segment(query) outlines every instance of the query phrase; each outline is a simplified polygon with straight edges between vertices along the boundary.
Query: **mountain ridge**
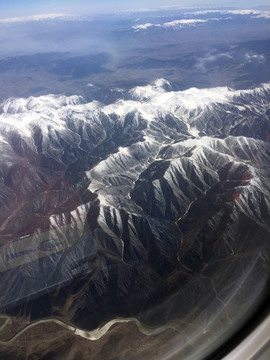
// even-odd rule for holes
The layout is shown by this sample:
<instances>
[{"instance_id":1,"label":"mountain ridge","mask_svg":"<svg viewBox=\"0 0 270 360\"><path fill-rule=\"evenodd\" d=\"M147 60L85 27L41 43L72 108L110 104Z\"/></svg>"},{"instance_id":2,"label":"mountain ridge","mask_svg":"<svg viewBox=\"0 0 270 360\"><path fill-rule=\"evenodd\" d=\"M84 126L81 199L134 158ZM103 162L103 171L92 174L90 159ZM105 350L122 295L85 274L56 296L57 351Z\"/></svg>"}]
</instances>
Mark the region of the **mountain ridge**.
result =
<instances>
[{"instance_id":1,"label":"mountain ridge","mask_svg":"<svg viewBox=\"0 0 270 360\"><path fill-rule=\"evenodd\" d=\"M8 100L1 104L0 122L2 158L0 166L1 186L0 197L1 215L0 238L1 310L10 313L25 313L33 320L49 315L57 316L88 330L117 317L136 317L145 324L159 326L175 319L182 321L195 315L192 311L199 285L204 311L210 311L209 306L228 309L232 306L240 306L243 300L238 290L238 282L234 280L228 284L227 280L239 272L243 278L243 294L253 292L253 279L246 278L254 253L257 260L252 264L261 280L265 279L267 264L264 254L269 252L270 212L269 162L270 158L269 129L269 84L250 90L236 91L227 88L174 91L166 80L159 79L150 85L122 92L118 100L108 105L95 101L89 103L77 95L69 97L49 95L36 98ZM190 303L183 301L183 292L191 299ZM239 319L244 315L239 311Z\"/></svg>"}]
</instances>

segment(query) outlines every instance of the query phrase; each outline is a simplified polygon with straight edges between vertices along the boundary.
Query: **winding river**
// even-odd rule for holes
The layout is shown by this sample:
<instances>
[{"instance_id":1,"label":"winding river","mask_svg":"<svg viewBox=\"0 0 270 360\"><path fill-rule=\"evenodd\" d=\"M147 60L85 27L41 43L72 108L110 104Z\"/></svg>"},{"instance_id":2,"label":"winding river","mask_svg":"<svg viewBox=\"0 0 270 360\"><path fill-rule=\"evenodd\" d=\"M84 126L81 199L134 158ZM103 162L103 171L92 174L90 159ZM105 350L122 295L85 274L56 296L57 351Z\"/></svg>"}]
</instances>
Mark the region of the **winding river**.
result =
<instances>
[{"instance_id":1,"label":"winding river","mask_svg":"<svg viewBox=\"0 0 270 360\"><path fill-rule=\"evenodd\" d=\"M66 323L59 318L53 317L38 320L31 323L26 326L11 338L6 341L0 341L0 345L8 345L12 343L19 337L24 333L31 328L41 324L54 323L64 328L85 339L94 341L98 340L107 333L114 324L131 322L135 323L140 332L148 336L152 335L156 335L161 333L169 329L174 330L178 330L171 324L167 324L160 327L154 328L148 327L142 324L138 319L134 318L119 318L109 321L104 325L93 330L87 331ZM2 332L8 324L11 319L8 315L0 315L0 319L5 319L5 321L0 327L0 332Z\"/></svg>"}]
</instances>

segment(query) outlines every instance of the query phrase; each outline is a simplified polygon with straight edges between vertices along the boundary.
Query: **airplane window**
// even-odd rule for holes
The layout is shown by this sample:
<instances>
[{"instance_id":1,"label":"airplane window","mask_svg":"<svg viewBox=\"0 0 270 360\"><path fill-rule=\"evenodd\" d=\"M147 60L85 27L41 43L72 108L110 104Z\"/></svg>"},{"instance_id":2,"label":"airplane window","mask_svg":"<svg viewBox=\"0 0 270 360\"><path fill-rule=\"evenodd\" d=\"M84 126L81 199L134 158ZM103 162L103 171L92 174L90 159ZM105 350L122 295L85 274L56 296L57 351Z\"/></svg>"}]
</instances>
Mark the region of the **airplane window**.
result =
<instances>
[{"instance_id":1,"label":"airplane window","mask_svg":"<svg viewBox=\"0 0 270 360\"><path fill-rule=\"evenodd\" d=\"M270 190L270 5L260 1L217 2L197 1L119 1L16 1L0 3L0 324L0 360L211 360L223 358L227 360L268 360L269 353Z\"/></svg>"}]
</instances>

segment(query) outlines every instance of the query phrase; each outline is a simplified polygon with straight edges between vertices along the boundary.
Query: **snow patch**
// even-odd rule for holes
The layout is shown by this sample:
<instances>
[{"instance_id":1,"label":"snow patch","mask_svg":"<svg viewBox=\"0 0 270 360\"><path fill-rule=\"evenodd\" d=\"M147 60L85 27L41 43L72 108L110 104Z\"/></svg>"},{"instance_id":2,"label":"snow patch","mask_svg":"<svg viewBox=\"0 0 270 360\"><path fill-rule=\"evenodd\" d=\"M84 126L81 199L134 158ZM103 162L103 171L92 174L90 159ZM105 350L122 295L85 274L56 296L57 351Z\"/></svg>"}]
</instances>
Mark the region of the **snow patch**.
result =
<instances>
[{"instance_id":1,"label":"snow patch","mask_svg":"<svg viewBox=\"0 0 270 360\"><path fill-rule=\"evenodd\" d=\"M127 147L119 147L118 149L118 153L126 155L129 155L129 148Z\"/></svg>"},{"instance_id":2,"label":"snow patch","mask_svg":"<svg viewBox=\"0 0 270 360\"><path fill-rule=\"evenodd\" d=\"M188 26L196 25L198 23L203 23L208 22L208 20L196 19L179 19L181 20L176 20L169 22L167 22L162 25L161 26L165 28L172 27L176 27L181 26L179 27Z\"/></svg>"},{"instance_id":3,"label":"snow patch","mask_svg":"<svg viewBox=\"0 0 270 360\"><path fill-rule=\"evenodd\" d=\"M190 12L185 13L185 15L200 15L215 14L215 13L224 14L241 15L245 16L250 15L254 15L251 17L256 18L262 18L269 19L270 17L270 11L265 10L257 10L241 9L233 10L227 9L229 10L204 10L200 11Z\"/></svg>"},{"instance_id":4,"label":"snow patch","mask_svg":"<svg viewBox=\"0 0 270 360\"><path fill-rule=\"evenodd\" d=\"M189 132L190 134L196 137L200 137L199 136L200 131L196 128L194 127L190 127Z\"/></svg>"},{"instance_id":5,"label":"snow patch","mask_svg":"<svg viewBox=\"0 0 270 360\"><path fill-rule=\"evenodd\" d=\"M143 30L153 26L157 26L159 25L155 25L151 23L148 23L144 24L136 25L132 27L133 29L138 31L139 30Z\"/></svg>"}]
</instances>

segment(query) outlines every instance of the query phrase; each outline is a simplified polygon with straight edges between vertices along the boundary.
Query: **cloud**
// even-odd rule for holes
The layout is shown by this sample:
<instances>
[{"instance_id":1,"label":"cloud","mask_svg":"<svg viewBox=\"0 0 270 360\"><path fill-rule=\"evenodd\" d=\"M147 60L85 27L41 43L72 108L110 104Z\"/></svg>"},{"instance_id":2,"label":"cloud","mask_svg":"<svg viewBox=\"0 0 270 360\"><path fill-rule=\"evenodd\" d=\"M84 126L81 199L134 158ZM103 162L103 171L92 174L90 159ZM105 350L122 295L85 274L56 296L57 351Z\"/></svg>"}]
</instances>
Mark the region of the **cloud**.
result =
<instances>
[{"instance_id":1,"label":"cloud","mask_svg":"<svg viewBox=\"0 0 270 360\"><path fill-rule=\"evenodd\" d=\"M245 56L245 60L249 63L256 62L263 63L265 61L265 57L261 54L252 54L246 53Z\"/></svg>"},{"instance_id":2,"label":"cloud","mask_svg":"<svg viewBox=\"0 0 270 360\"><path fill-rule=\"evenodd\" d=\"M200 71L204 71L212 65L224 65L224 63L228 64L228 62L241 65L243 66L249 63L264 63L265 59L264 55L260 54L253 53L243 52L238 53L234 51L218 53L216 50L210 52L199 58L198 58L194 68Z\"/></svg>"},{"instance_id":3,"label":"cloud","mask_svg":"<svg viewBox=\"0 0 270 360\"><path fill-rule=\"evenodd\" d=\"M50 14L39 14L28 16L19 17L15 17L0 19L0 24L12 24L30 22L36 22L50 20L64 20L62 21L72 20L76 21L77 20L82 20L83 18L81 17L63 13L54 13ZM90 18L84 18L85 21L87 19L90 20Z\"/></svg>"},{"instance_id":4,"label":"cloud","mask_svg":"<svg viewBox=\"0 0 270 360\"><path fill-rule=\"evenodd\" d=\"M199 70L206 70L207 65L213 63L217 61L229 59L233 59L233 55L227 52L223 53L219 53L209 52L211 53L207 53L205 56L198 59L197 62L194 67L198 69Z\"/></svg>"}]
</instances>

